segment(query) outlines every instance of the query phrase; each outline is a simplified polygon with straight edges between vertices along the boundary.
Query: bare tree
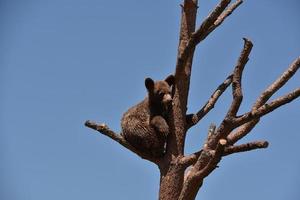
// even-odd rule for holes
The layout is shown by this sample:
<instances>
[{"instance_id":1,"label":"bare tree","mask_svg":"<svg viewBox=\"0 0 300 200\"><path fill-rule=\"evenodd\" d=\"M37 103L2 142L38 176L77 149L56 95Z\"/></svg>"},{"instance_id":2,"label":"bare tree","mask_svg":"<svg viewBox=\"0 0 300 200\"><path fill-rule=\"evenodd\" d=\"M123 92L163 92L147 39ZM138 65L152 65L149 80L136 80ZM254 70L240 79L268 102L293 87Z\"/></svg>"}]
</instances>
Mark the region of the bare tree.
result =
<instances>
[{"instance_id":1,"label":"bare tree","mask_svg":"<svg viewBox=\"0 0 300 200\"><path fill-rule=\"evenodd\" d=\"M269 101L270 97L280 89L296 72L299 68L300 64L300 57L296 58L283 74L261 93L249 111L241 115L237 115L243 98L242 81L243 70L248 60L253 44L249 39L244 38L244 45L233 71L216 89L203 107L197 112L193 114L187 114L187 103L194 51L197 45L202 41L220 25L243 1L238 0L230 5L231 0L221 0L218 4L196 30L196 19L198 4L198 0L184 0L182 7L181 23L177 61L175 71L175 86L173 89L173 95L172 111L170 114L168 123L170 127L170 132L167 140L166 151L165 155L160 158L154 158L137 150L124 139L121 135L114 132L105 124L98 124L90 121L86 121L85 125L98 131L116 141L142 158L154 163L160 168L160 182L159 199L164 200L173 200L177 199L186 200L194 200L203 183L204 179L216 168L223 157L236 153L254 150L268 147L268 141L254 141L244 144L236 145L236 142L247 135L259 122L261 117L273 111L279 107L292 101L300 96L300 87L274 100ZM199 123L210 111L223 93L231 84L233 100L226 115L218 127L212 124L209 128L207 137L201 150L190 155L184 155L184 148L186 135L189 129Z\"/></svg>"}]
</instances>

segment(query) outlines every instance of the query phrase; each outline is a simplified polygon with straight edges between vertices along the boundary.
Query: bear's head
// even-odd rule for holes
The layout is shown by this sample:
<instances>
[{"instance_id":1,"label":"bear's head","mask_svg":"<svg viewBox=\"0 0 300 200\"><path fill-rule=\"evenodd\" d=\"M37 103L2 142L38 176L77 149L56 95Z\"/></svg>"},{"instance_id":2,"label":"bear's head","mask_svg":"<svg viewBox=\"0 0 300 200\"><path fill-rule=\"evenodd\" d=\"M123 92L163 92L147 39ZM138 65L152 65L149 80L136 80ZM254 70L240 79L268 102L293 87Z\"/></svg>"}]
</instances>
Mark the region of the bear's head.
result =
<instances>
[{"instance_id":1,"label":"bear's head","mask_svg":"<svg viewBox=\"0 0 300 200\"><path fill-rule=\"evenodd\" d=\"M171 91L173 83L174 85L175 79L174 75L169 75L165 80L159 81L155 81L155 82L150 78L146 78L145 81L145 85L147 89L148 93L149 101L151 105L160 107L161 108L165 109L169 107L172 101L172 98Z\"/></svg>"}]
</instances>

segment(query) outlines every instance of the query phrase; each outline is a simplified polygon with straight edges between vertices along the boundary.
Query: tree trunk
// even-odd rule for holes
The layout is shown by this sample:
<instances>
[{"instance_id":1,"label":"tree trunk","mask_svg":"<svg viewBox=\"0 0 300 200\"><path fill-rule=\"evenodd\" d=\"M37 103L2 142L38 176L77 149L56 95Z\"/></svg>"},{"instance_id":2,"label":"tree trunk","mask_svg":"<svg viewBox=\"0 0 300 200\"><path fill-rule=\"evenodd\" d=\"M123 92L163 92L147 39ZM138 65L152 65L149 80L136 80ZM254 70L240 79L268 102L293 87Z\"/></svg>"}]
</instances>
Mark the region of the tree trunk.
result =
<instances>
[{"instance_id":1,"label":"tree trunk","mask_svg":"<svg viewBox=\"0 0 300 200\"><path fill-rule=\"evenodd\" d=\"M160 181L159 200L173 200L178 199L183 185L185 168L178 162L184 153L184 147L186 131L186 116L188 95L191 71L194 48L185 63L183 63L178 59L176 65L175 82L172 111L169 122L170 129L170 133L167 144L168 144L166 154L163 160L163 164L160 165ZM178 51L178 58L183 52L191 35L195 31L197 7L197 0L185 0L182 6L182 12Z\"/></svg>"},{"instance_id":2,"label":"tree trunk","mask_svg":"<svg viewBox=\"0 0 300 200\"><path fill-rule=\"evenodd\" d=\"M162 200L171 200L178 199L183 185L184 173L184 169L180 166L178 164L174 163L175 164L169 164L163 170L161 167L160 174L160 180L159 199Z\"/></svg>"}]
</instances>

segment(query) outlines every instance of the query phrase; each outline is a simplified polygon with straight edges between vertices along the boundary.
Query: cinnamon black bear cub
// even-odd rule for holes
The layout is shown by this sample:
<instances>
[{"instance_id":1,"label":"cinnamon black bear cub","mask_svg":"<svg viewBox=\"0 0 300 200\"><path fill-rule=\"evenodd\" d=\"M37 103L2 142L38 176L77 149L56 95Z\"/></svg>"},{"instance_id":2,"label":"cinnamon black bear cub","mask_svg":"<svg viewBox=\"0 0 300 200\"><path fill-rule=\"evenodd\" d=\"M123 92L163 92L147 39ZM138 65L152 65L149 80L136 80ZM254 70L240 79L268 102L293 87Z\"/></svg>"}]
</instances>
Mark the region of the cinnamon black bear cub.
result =
<instances>
[{"instance_id":1,"label":"cinnamon black bear cub","mask_svg":"<svg viewBox=\"0 0 300 200\"><path fill-rule=\"evenodd\" d=\"M160 157L164 154L165 148L165 144L167 136L169 132L169 127L167 123L167 118L170 108L172 101L171 91L171 87L174 83L175 79L173 75L169 75L165 80L155 82L150 78L145 78L145 85L147 89L149 95L143 101L132 107L124 114L121 121L122 131L122 136L133 146L140 151L154 157Z\"/></svg>"}]
</instances>

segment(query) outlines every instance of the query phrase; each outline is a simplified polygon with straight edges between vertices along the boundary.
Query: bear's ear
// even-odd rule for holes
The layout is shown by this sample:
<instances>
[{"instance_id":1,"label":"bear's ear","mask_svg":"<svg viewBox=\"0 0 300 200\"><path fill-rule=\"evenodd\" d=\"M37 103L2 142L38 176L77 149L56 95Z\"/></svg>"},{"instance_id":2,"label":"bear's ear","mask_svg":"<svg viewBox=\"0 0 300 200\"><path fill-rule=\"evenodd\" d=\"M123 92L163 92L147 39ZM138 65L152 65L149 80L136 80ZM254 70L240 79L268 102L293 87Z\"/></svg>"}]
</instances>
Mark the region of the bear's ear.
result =
<instances>
[{"instance_id":1,"label":"bear's ear","mask_svg":"<svg viewBox=\"0 0 300 200\"><path fill-rule=\"evenodd\" d=\"M171 86L175 83L175 79L174 75L170 75L164 80L169 84L167 85Z\"/></svg>"},{"instance_id":2,"label":"bear's ear","mask_svg":"<svg viewBox=\"0 0 300 200\"><path fill-rule=\"evenodd\" d=\"M146 78L145 81L145 87L146 87L148 91L153 91L154 89L154 81L150 78Z\"/></svg>"}]
</instances>

